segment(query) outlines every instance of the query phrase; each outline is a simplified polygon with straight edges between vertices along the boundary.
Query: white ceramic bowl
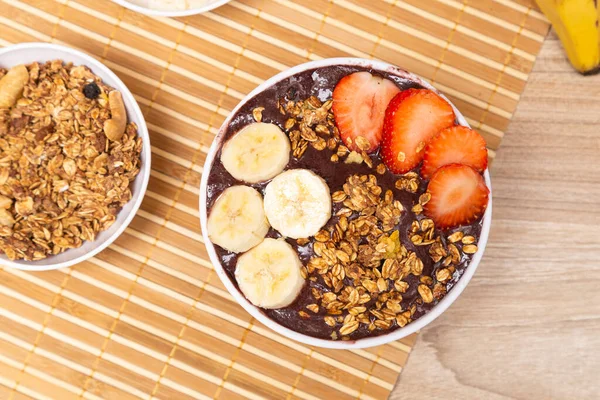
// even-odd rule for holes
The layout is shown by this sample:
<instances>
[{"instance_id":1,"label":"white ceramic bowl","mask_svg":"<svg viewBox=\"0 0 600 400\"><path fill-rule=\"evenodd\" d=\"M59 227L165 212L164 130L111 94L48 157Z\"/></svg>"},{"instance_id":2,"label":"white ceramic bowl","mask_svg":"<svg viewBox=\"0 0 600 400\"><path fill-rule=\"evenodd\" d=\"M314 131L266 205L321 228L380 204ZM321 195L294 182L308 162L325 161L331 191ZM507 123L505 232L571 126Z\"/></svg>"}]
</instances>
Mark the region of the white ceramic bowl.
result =
<instances>
[{"instance_id":1,"label":"white ceramic bowl","mask_svg":"<svg viewBox=\"0 0 600 400\"><path fill-rule=\"evenodd\" d=\"M24 43L0 49L0 67L9 68L15 65L49 61L58 59L78 65L84 65L88 67L108 85L121 92L127 110L128 120L136 123L138 127L138 135L143 139L143 147L141 155L142 164L140 172L131 186L132 198L120 211L114 224L107 230L99 233L93 242L86 242L80 247L37 261L10 260L4 255L0 255L0 265L24 270L39 271L68 267L83 261L97 254L108 246L124 231L135 215L142 202L149 180L151 159L151 151L148 130L142 113L134 97L121 80L109 69L94 58L80 51L59 45L43 43Z\"/></svg>"},{"instance_id":2,"label":"white ceramic bowl","mask_svg":"<svg viewBox=\"0 0 600 400\"><path fill-rule=\"evenodd\" d=\"M360 66L384 71L410 79L429 89L436 90L433 86L420 77L383 62L354 58L332 58L302 64L282 72L264 82L245 97L225 120L212 145L207 156L202 177L200 191L200 205L201 225L204 239L211 261L224 285L240 305L255 318L263 324L284 336L309 345L327 348L340 349L365 348L380 345L401 339L419 330L431 322L449 307L462 292L474 274L479 264L488 240L492 211L492 198L490 193L488 208L483 219L483 224L477 251L463 275L456 284L442 300L427 313L415 321L403 327L379 336L365 338L353 341L334 341L315 338L289 329L279 324L266 316L261 309L250 303L234 285L223 268L212 244L207 234L207 209L206 198L207 180L220 147L228 124L235 113L251 98L278 82L295 74L311 69L335 65ZM468 126L467 121L457 108L453 106L458 120L461 125ZM491 189L490 176L486 169L484 176L487 186Z\"/></svg>"},{"instance_id":3,"label":"white ceramic bowl","mask_svg":"<svg viewBox=\"0 0 600 400\"><path fill-rule=\"evenodd\" d=\"M138 5L126 0L112 0L116 3L133 11L152 16L167 17L181 17L194 15L210 11L227 3L232 0L214 0L204 6L191 8L186 10L158 10Z\"/></svg>"}]
</instances>

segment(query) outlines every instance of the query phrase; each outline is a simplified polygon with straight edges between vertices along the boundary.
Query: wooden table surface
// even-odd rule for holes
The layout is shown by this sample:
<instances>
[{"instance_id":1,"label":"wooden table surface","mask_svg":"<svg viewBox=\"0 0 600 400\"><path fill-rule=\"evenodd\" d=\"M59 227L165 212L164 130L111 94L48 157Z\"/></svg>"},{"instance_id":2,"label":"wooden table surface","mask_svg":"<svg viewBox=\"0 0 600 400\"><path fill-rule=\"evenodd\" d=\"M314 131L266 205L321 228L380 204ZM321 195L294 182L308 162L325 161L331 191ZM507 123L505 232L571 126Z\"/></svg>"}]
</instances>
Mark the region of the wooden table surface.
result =
<instances>
[{"instance_id":1,"label":"wooden table surface","mask_svg":"<svg viewBox=\"0 0 600 400\"><path fill-rule=\"evenodd\" d=\"M573 71L565 59L558 38L551 32L545 43L515 115L491 170L494 195L493 223L486 254L475 276L465 291L444 315L423 330L390 400L463 399L600 399L600 76L583 77Z\"/></svg>"}]
</instances>

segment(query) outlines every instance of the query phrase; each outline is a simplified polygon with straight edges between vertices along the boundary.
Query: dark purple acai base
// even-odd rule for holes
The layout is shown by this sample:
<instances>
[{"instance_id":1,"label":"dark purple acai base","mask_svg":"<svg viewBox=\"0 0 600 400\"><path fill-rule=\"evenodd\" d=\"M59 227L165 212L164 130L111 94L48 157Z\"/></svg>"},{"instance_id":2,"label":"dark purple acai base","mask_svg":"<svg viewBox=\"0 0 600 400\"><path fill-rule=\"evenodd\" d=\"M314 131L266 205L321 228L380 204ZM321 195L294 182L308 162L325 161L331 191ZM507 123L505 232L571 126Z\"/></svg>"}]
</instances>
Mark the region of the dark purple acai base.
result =
<instances>
[{"instance_id":1,"label":"dark purple acai base","mask_svg":"<svg viewBox=\"0 0 600 400\"><path fill-rule=\"evenodd\" d=\"M257 107L264 107L262 114L263 122L278 124L282 129L287 117L279 112L277 105L278 99L295 100L304 100L313 95L324 101L331 99L334 87L341 78L354 72L366 70L394 81L400 89L423 88L418 83L386 72L351 66L330 66L303 72L283 80L252 98L240 109L232 119L225 134L224 142L245 126L254 122L252 110ZM408 232L413 221L425 218L423 215L417 216L410 211L426 188L426 183L422 182L418 191L414 194L396 189L394 184L399 177L388 171L382 175L375 173L375 167L382 162L378 153L370 154L374 168L369 168L365 163L359 164L334 163L329 160L334 151L328 150L318 151L309 146L299 161L290 155L290 161L286 169L302 168L311 170L323 178L328 183L331 193L340 190L348 177L354 174L374 174L384 193L390 188L393 192L396 200L400 200L405 210L397 227L400 233L401 242L410 251L414 251L424 263L423 275L435 277L435 272L440 267L440 263L434 263L428 252L429 246L414 246L408 238ZM297 300L288 307L272 310L262 310L268 317L280 324L297 332L322 339L331 339L332 333L340 328L341 324L335 327L329 327L324 321L325 310L321 307L318 315L308 311L310 318L304 319L299 316L298 312L316 301L310 292L313 287L325 292L330 291L317 272L308 276L317 276L317 281L308 280ZM207 194L207 209L209 213L215 200L228 187L247 183L236 180L226 171L221 162L219 151L208 177ZM413 275L404 278L409 284L409 289L403 295L402 309L409 309L413 304L417 305L413 321L422 316L437 304L438 300L428 304L421 304L415 300L420 299L417 289L419 278ZM237 286L234 274L238 255L215 245L216 252L232 282ZM349 336L353 340L385 334L399 328L395 321L393 326L386 330L376 329L371 332L364 323ZM312 249L314 238L305 246L297 245L296 240L287 238L287 240L297 251L302 261L305 265L314 253ZM447 284L447 289L451 290L469 264L471 256L464 256L452 278ZM478 241L481 230L481 222L477 222L469 226L464 226L459 229L467 235L473 235ZM268 182L249 185L260 191L264 196L264 190ZM275 238L281 237L280 233L271 228L267 236ZM333 216L325 227L334 226L339 219ZM338 211L342 204L334 204L332 216ZM351 285L352 281L346 277L346 284ZM366 303L368 309L371 303ZM461 245L457 243L459 250Z\"/></svg>"}]
</instances>

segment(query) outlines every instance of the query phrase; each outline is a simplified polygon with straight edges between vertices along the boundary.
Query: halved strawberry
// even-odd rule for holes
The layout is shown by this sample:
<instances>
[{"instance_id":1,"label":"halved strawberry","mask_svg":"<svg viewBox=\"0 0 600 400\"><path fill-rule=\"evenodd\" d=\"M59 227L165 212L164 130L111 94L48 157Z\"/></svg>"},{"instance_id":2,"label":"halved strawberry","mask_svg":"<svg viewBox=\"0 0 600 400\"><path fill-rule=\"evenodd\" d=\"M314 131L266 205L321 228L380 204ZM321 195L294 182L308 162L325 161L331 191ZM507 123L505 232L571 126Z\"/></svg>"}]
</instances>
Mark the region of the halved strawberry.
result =
<instances>
[{"instance_id":1,"label":"halved strawberry","mask_svg":"<svg viewBox=\"0 0 600 400\"><path fill-rule=\"evenodd\" d=\"M436 226L441 229L446 229L469 224L481 218L487 208L489 196L489 191L482 176L475 170L467 165L452 164L443 167L436 172L429 183L427 191L431 194L431 199L424 207L424 213L435 222Z\"/></svg>"},{"instance_id":2,"label":"halved strawberry","mask_svg":"<svg viewBox=\"0 0 600 400\"><path fill-rule=\"evenodd\" d=\"M394 173L405 173L416 167L423 158L425 147L431 138L440 131L453 125L455 121L455 114L450 104L434 92L426 89L408 89L395 96L388 106L384 122L383 137L381 148L381 152L385 165Z\"/></svg>"},{"instance_id":3,"label":"halved strawberry","mask_svg":"<svg viewBox=\"0 0 600 400\"><path fill-rule=\"evenodd\" d=\"M372 152L380 146L385 111L390 101L400 90L394 82L379 76L375 76L367 71L353 73L344 77L339 81L334 90L332 107L336 123L344 143L350 150Z\"/></svg>"},{"instance_id":4,"label":"halved strawberry","mask_svg":"<svg viewBox=\"0 0 600 400\"><path fill-rule=\"evenodd\" d=\"M461 126L454 126L443 130L431 140L425 149L425 153L421 170L421 175L424 179L428 179L441 167L450 164L460 164L467 165L472 167L481 173L487 168L488 160L488 154L485 141L482 136L475 131L467 127Z\"/></svg>"}]
</instances>

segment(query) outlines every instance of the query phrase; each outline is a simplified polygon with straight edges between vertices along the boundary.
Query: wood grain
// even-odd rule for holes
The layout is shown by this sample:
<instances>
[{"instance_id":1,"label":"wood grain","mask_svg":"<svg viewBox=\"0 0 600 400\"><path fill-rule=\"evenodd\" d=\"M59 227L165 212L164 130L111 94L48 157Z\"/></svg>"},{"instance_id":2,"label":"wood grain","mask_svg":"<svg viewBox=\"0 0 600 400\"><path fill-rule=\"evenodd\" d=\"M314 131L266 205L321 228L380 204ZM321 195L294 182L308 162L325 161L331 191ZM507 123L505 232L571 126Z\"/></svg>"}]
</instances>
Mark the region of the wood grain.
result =
<instances>
[{"instance_id":1,"label":"wood grain","mask_svg":"<svg viewBox=\"0 0 600 400\"><path fill-rule=\"evenodd\" d=\"M551 34L544 44L492 169L492 181L494 192L494 214L489 244L482 263L468 288L447 312L422 332L395 389L390 396L391 400L418 399L597 399L599 395L600 345L600 214L600 131L600 76L583 77L572 70L555 35Z\"/></svg>"}]
</instances>

